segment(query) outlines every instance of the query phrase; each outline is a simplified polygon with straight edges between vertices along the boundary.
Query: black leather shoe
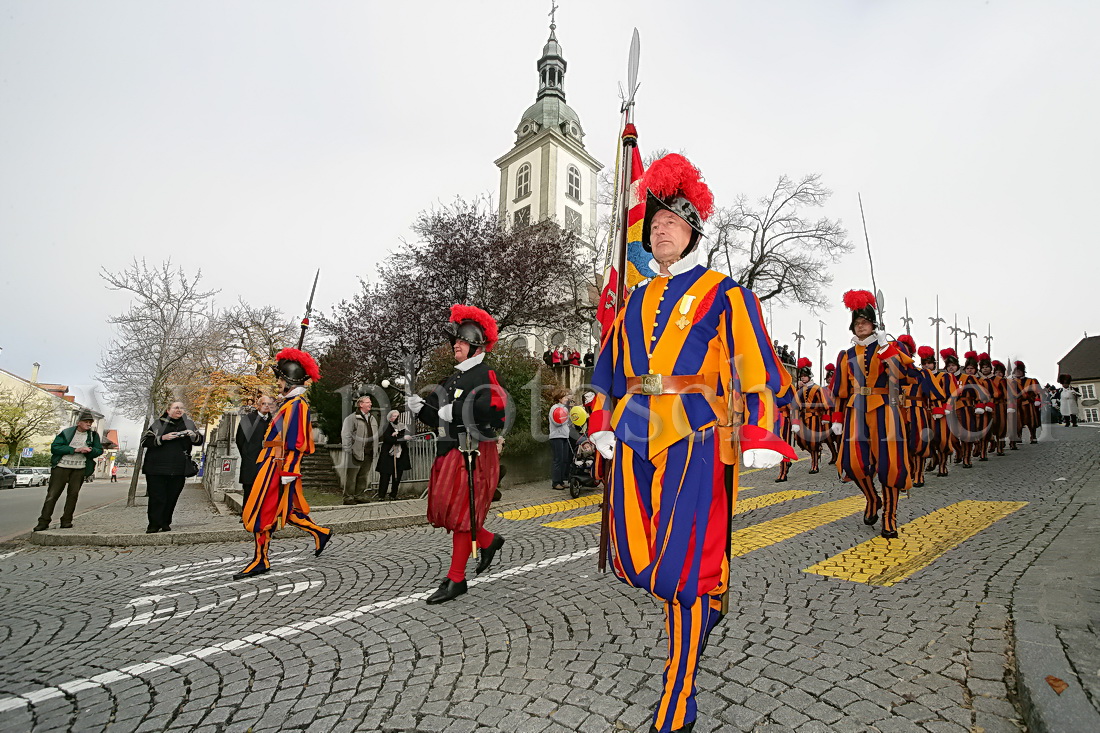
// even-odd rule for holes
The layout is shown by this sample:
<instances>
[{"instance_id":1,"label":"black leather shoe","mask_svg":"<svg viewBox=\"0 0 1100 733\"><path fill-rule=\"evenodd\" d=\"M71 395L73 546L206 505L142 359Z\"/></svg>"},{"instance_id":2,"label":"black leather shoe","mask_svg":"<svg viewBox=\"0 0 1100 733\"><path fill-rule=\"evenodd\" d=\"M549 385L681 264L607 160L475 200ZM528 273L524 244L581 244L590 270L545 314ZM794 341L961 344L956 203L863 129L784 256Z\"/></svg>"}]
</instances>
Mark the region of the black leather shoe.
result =
<instances>
[{"instance_id":1,"label":"black leather shoe","mask_svg":"<svg viewBox=\"0 0 1100 733\"><path fill-rule=\"evenodd\" d=\"M810 474L815 474L819 473L819 469L814 469L807 472Z\"/></svg>"},{"instance_id":2,"label":"black leather shoe","mask_svg":"<svg viewBox=\"0 0 1100 733\"><path fill-rule=\"evenodd\" d=\"M171 526L169 525L162 525L160 529L161 532L170 532L171 530Z\"/></svg>"},{"instance_id":3,"label":"black leather shoe","mask_svg":"<svg viewBox=\"0 0 1100 733\"><path fill-rule=\"evenodd\" d=\"M892 531L883 529L881 533L881 537L888 539L893 539L898 537L898 532L895 530Z\"/></svg>"},{"instance_id":4,"label":"black leather shoe","mask_svg":"<svg viewBox=\"0 0 1100 733\"><path fill-rule=\"evenodd\" d=\"M315 550L315 557L320 556L323 551L335 533L331 528L327 535L319 535L318 544L317 548Z\"/></svg>"},{"instance_id":5,"label":"black leather shoe","mask_svg":"<svg viewBox=\"0 0 1100 733\"><path fill-rule=\"evenodd\" d=\"M463 581L456 583L448 578L444 580L436 592L431 595L425 602L432 605L442 603L453 599L467 592L467 581Z\"/></svg>"},{"instance_id":6,"label":"black leather shoe","mask_svg":"<svg viewBox=\"0 0 1100 733\"><path fill-rule=\"evenodd\" d=\"M980 456L979 461L982 462L988 461L988 457L981 457Z\"/></svg>"},{"instance_id":7,"label":"black leather shoe","mask_svg":"<svg viewBox=\"0 0 1100 733\"><path fill-rule=\"evenodd\" d=\"M476 568L476 573L480 574L489 568L497 552L503 545L505 540L500 534L495 534L494 539L488 547L481 550L479 559Z\"/></svg>"},{"instance_id":8,"label":"black leather shoe","mask_svg":"<svg viewBox=\"0 0 1100 733\"><path fill-rule=\"evenodd\" d=\"M69 529L73 528L73 524L71 523L61 523L60 528L63 529Z\"/></svg>"},{"instance_id":9,"label":"black leather shoe","mask_svg":"<svg viewBox=\"0 0 1100 733\"><path fill-rule=\"evenodd\" d=\"M263 566L258 566L250 571L240 572L233 575L233 580L239 580L258 576L269 572L270 568Z\"/></svg>"},{"instance_id":10,"label":"black leather shoe","mask_svg":"<svg viewBox=\"0 0 1100 733\"><path fill-rule=\"evenodd\" d=\"M49 524L39 523L32 530L36 532L50 529L49 528Z\"/></svg>"},{"instance_id":11,"label":"black leather shoe","mask_svg":"<svg viewBox=\"0 0 1100 733\"><path fill-rule=\"evenodd\" d=\"M913 486L915 488L921 488L924 486L924 482L917 482L919 483L914 483Z\"/></svg>"},{"instance_id":12,"label":"black leather shoe","mask_svg":"<svg viewBox=\"0 0 1100 733\"><path fill-rule=\"evenodd\" d=\"M864 523L869 526L874 525L878 520L878 515L877 513L863 519Z\"/></svg>"},{"instance_id":13,"label":"black leather shoe","mask_svg":"<svg viewBox=\"0 0 1100 733\"><path fill-rule=\"evenodd\" d=\"M146 534L151 534L156 533L160 531L160 527L153 525L149 525L146 530Z\"/></svg>"},{"instance_id":14,"label":"black leather shoe","mask_svg":"<svg viewBox=\"0 0 1100 733\"><path fill-rule=\"evenodd\" d=\"M695 721L690 721L692 722L687 723L682 727L674 730L672 733L691 733L693 730ZM655 725L651 725L649 733L659 733Z\"/></svg>"}]
</instances>

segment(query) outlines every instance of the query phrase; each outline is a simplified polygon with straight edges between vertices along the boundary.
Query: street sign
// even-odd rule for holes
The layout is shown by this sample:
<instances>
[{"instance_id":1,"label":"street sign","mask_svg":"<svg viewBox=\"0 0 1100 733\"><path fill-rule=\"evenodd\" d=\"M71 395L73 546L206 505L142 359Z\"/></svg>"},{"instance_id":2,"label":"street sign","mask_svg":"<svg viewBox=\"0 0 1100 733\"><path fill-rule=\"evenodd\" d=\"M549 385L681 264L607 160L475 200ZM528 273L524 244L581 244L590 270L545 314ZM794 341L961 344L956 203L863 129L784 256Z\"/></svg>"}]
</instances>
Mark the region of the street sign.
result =
<instances>
[{"instance_id":1,"label":"street sign","mask_svg":"<svg viewBox=\"0 0 1100 733\"><path fill-rule=\"evenodd\" d=\"M222 472L231 472L231 459L224 459L222 465Z\"/></svg>"},{"instance_id":2,"label":"street sign","mask_svg":"<svg viewBox=\"0 0 1100 733\"><path fill-rule=\"evenodd\" d=\"M21 452L21 458L29 458L33 456L34 451L33 447L24 447Z\"/></svg>"}]
</instances>

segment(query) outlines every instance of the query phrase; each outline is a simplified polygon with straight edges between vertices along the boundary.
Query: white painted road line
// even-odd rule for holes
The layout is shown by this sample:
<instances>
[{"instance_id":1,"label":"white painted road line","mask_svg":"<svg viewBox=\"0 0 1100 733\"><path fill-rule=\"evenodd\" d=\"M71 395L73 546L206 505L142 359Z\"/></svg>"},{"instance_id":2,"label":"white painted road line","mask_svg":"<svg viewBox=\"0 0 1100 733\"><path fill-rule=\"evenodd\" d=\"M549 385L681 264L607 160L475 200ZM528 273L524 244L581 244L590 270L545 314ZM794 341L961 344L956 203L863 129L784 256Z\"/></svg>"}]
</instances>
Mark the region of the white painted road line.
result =
<instances>
[{"instance_id":1,"label":"white painted road line","mask_svg":"<svg viewBox=\"0 0 1100 733\"><path fill-rule=\"evenodd\" d=\"M253 591L242 593L234 597L186 611L176 612L175 606L137 614L129 619L112 623L108 628L120 628L178 619L234 604L236 602L268 593L273 593L277 596L284 596L300 592L323 585L323 581L317 580L277 586L259 588Z\"/></svg>"},{"instance_id":2,"label":"white painted road line","mask_svg":"<svg viewBox=\"0 0 1100 733\"><path fill-rule=\"evenodd\" d=\"M245 562L252 559L252 554L217 559L170 566L153 570L148 572L149 576L159 575L192 568L207 567L215 565L223 565L228 563ZM278 553L277 557L281 559L302 553L302 550L292 550Z\"/></svg>"},{"instance_id":3,"label":"white painted road line","mask_svg":"<svg viewBox=\"0 0 1100 733\"><path fill-rule=\"evenodd\" d=\"M54 686L43 687L14 696L0 697L0 712L17 709L93 687L104 687L120 681L184 665L189 662L252 646L258 646L271 641L293 637L306 631L330 626L380 611L404 606L426 599L435 589L377 602L307 621L296 623L215 645L207 646L106 672L93 677L80 679ZM468 585L478 585L516 576L590 556L598 552L596 547L539 561L470 580Z\"/></svg>"},{"instance_id":4,"label":"white painted road line","mask_svg":"<svg viewBox=\"0 0 1100 733\"><path fill-rule=\"evenodd\" d=\"M224 577L227 572L223 569L219 568L214 570L208 570L196 572L184 573L150 581L140 584L139 587L160 587L193 581L211 577ZM303 557L279 557L280 562L293 563L302 561Z\"/></svg>"}]
</instances>

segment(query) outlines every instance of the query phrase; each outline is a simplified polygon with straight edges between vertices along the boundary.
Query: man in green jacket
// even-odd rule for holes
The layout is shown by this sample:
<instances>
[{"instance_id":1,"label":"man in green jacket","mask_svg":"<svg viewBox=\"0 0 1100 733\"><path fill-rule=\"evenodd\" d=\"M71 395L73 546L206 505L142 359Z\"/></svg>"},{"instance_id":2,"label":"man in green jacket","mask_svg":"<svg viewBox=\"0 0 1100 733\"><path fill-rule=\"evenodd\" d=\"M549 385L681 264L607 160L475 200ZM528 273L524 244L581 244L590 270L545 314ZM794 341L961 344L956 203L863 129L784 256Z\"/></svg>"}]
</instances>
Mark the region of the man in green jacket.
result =
<instances>
[{"instance_id":1,"label":"man in green jacket","mask_svg":"<svg viewBox=\"0 0 1100 733\"><path fill-rule=\"evenodd\" d=\"M40 518L33 531L41 531L49 528L55 505L62 492L68 489L61 519L61 528L71 528L80 489L86 476L90 476L94 471L95 459L104 452L100 437L92 428L95 416L88 412L82 412L79 417L76 425L62 430L55 438L51 446L51 474L46 497Z\"/></svg>"}]
</instances>

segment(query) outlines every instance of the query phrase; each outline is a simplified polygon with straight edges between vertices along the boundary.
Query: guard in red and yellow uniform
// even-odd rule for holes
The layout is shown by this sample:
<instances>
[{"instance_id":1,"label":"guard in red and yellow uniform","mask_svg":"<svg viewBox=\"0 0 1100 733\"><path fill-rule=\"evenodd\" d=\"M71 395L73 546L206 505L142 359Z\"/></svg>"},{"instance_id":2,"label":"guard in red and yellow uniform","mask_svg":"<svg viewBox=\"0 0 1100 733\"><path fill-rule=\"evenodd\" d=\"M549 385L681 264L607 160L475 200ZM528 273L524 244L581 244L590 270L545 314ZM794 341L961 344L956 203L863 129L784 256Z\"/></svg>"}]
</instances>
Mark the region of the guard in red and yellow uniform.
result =
<instances>
[{"instance_id":1,"label":"guard in red and yellow uniform","mask_svg":"<svg viewBox=\"0 0 1100 733\"><path fill-rule=\"evenodd\" d=\"M309 506L303 494L300 468L303 455L314 453L309 403L304 398L307 382L320 379L320 372L314 359L307 352L288 348L278 352L273 369L278 380L282 401L267 430L257 463L261 464L242 512L242 521L246 530L254 534L255 542L254 558L234 579L248 578L265 573L270 569L269 548L271 533L288 524L308 532L315 541L315 555L320 555L333 535L332 530L313 523L309 516Z\"/></svg>"},{"instance_id":2,"label":"guard in red and yellow uniform","mask_svg":"<svg viewBox=\"0 0 1100 733\"><path fill-rule=\"evenodd\" d=\"M670 154L652 163L640 183L648 194L641 243L655 258L651 266L658 275L631 293L603 343L592 380L600 395L590 421L590 437L603 456L613 459L609 481L609 530L614 573L625 583L648 591L664 603L669 641L662 696L654 714L652 732L690 731L696 719L695 682L700 656L709 635L722 616L729 575L730 522L736 498L739 455L747 467L772 468L795 452L777 435L779 406L791 399L790 378L771 347L757 297L725 275L695 263L703 222L713 210L713 197L696 168L681 155Z\"/></svg>"},{"instance_id":3,"label":"guard in red and yellow uniform","mask_svg":"<svg viewBox=\"0 0 1100 733\"><path fill-rule=\"evenodd\" d=\"M977 377L985 397L985 401L979 404L983 411L980 418L980 422L982 438L978 445L979 461L987 461L990 441L994 426L994 405L991 382L992 372L992 364L988 353L983 352L977 355L978 363Z\"/></svg>"},{"instance_id":4,"label":"guard in red and yellow uniform","mask_svg":"<svg viewBox=\"0 0 1100 733\"><path fill-rule=\"evenodd\" d=\"M1026 376L1026 365L1021 361L1015 361L1014 366L1014 373L1016 401L1016 411L1017 424L1015 436L1017 442L1022 442L1023 429L1028 428L1030 435L1030 443L1037 443L1037 435L1041 418L1041 400L1042 390L1037 380Z\"/></svg>"},{"instance_id":5,"label":"guard in red and yellow uniform","mask_svg":"<svg viewBox=\"0 0 1100 733\"><path fill-rule=\"evenodd\" d=\"M820 469L819 465L823 446L826 436L831 434L826 421L829 416L829 412L824 390L813 382L812 362L806 357L798 359L797 368L798 385L794 397L794 411L795 415L792 428L799 446L809 454L811 463L808 474L817 474Z\"/></svg>"},{"instance_id":6,"label":"guard in red and yellow uniform","mask_svg":"<svg viewBox=\"0 0 1100 733\"><path fill-rule=\"evenodd\" d=\"M991 397L992 413L991 428L988 437L990 446L996 451L996 455L1003 456L1008 428L1008 383L1006 377L1006 366L998 360L993 360L990 364L991 373L987 378L987 386Z\"/></svg>"},{"instance_id":7,"label":"guard in red and yellow uniform","mask_svg":"<svg viewBox=\"0 0 1100 733\"><path fill-rule=\"evenodd\" d=\"M941 349L940 354L945 366L944 370L937 370L934 350L927 346L928 351L921 356L922 366L927 373L928 399L932 415L934 436L932 441L933 446L928 469L936 468L938 476L943 477L949 475L948 467L955 444L948 417L952 414L951 397L957 388L955 373L958 367L957 353L951 348Z\"/></svg>"},{"instance_id":8,"label":"guard in red and yellow uniform","mask_svg":"<svg viewBox=\"0 0 1100 733\"><path fill-rule=\"evenodd\" d=\"M847 291L844 297L845 306L852 312L853 347L838 354L836 377L831 389L837 405L832 421L832 432L843 437L837 466L842 481L854 481L866 497L864 524L871 525L877 522L880 510L883 518L882 536L889 539L898 537L896 511L899 492L910 488L912 482L905 422L896 399L901 384L911 376L912 359L887 338L877 321L875 298L869 291ZM882 498L876 492L874 480L877 475L882 489Z\"/></svg>"},{"instance_id":9,"label":"guard in red and yellow uniform","mask_svg":"<svg viewBox=\"0 0 1100 733\"><path fill-rule=\"evenodd\" d=\"M900 386L899 404L905 416L913 487L919 488L924 485L925 462L931 454L934 435L933 420L928 398L930 387L928 383L928 372L922 368L912 370L915 375ZM897 342L907 355L911 356L920 353L921 357L934 354L933 350L927 347L921 347L927 351L917 350L914 339L906 333L898 337Z\"/></svg>"},{"instance_id":10,"label":"guard in red and yellow uniform","mask_svg":"<svg viewBox=\"0 0 1100 733\"><path fill-rule=\"evenodd\" d=\"M972 457L980 452L979 444L984 441L984 405L986 401L986 393L980 379L977 375L977 352L969 351L964 354L965 362L962 375L958 379L958 385L953 395L952 403L954 412L954 419L951 423L951 427L956 433L963 468L972 468Z\"/></svg>"},{"instance_id":11,"label":"guard in red and yellow uniform","mask_svg":"<svg viewBox=\"0 0 1100 733\"><path fill-rule=\"evenodd\" d=\"M822 393L826 402L827 410L825 414L825 421L827 424L833 413L837 411L834 400L831 386L835 377L835 367L834 363L828 363L825 367L824 381L822 387ZM838 459L839 448L841 437L830 430L826 431L825 442L830 452L829 465L835 465Z\"/></svg>"}]
</instances>

